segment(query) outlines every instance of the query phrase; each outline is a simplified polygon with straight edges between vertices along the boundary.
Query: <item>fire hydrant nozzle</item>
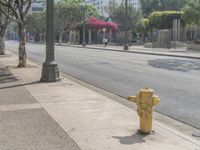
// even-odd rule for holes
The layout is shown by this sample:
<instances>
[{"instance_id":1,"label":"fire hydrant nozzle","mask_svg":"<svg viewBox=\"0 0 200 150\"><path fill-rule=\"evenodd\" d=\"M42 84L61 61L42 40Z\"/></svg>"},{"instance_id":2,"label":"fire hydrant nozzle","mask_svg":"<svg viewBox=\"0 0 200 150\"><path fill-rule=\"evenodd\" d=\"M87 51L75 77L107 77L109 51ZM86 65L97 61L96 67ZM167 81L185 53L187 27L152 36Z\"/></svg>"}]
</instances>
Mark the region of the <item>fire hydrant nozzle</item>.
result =
<instances>
[{"instance_id":1,"label":"fire hydrant nozzle","mask_svg":"<svg viewBox=\"0 0 200 150\"><path fill-rule=\"evenodd\" d=\"M128 100L129 100L136 103L137 101L137 96L130 96L129 98L128 96Z\"/></svg>"},{"instance_id":2,"label":"fire hydrant nozzle","mask_svg":"<svg viewBox=\"0 0 200 150\"><path fill-rule=\"evenodd\" d=\"M159 100L158 96L154 95L152 100L153 106L155 106L160 103L160 98Z\"/></svg>"},{"instance_id":3,"label":"fire hydrant nozzle","mask_svg":"<svg viewBox=\"0 0 200 150\"><path fill-rule=\"evenodd\" d=\"M140 118L140 133L147 134L151 133L152 129L152 125L153 107L156 106L160 101L160 99L155 95L154 94L154 90L153 90L149 88L143 88L145 89L141 89L137 95L138 96L132 96L128 97L129 100L136 103L138 107L137 108L137 113Z\"/></svg>"}]
</instances>

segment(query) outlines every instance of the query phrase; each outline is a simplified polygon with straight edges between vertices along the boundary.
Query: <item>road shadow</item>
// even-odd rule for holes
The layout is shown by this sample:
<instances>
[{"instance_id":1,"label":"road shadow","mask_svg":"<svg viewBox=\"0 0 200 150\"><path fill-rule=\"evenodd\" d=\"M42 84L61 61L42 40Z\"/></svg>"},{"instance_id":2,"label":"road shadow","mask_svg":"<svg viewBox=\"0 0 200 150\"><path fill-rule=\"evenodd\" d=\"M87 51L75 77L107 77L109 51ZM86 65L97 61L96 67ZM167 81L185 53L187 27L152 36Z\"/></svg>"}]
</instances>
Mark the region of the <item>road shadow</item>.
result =
<instances>
[{"instance_id":1,"label":"road shadow","mask_svg":"<svg viewBox=\"0 0 200 150\"><path fill-rule=\"evenodd\" d=\"M144 143L145 141L145 139L144 138L148 135L142 135L138 133L136 133L130 136L121 136L123 137L117 136L112 136L113 138L118 139L121 144L128 145L132 145L138 143Z\"/></svg>"},{"instance_id":2,"label":"road shadow","mask_svg":"<svg viewBox=\"0 0 200 150\"><path fill-rule=\"evenodd\" d=\"M188 72L191 71L200 71L200 61L190 60L173 59L154 59L156 60L152 60L148 61L148 64L154 67L159 68L166 69L174 71Z\"/></svg>"}]
</instances>

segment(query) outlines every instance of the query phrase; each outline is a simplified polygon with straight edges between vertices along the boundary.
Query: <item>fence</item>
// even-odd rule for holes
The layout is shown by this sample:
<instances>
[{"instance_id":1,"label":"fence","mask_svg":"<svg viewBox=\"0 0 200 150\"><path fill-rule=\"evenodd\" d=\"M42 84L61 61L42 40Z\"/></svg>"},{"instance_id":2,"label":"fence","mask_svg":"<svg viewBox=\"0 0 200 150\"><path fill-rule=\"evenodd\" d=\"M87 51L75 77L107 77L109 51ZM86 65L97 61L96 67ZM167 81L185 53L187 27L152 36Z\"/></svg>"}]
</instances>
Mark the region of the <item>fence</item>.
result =
<instances>
[{"instance_id":1,"label":"fence","mask_svg":"<svg viewBox=\"0 0 200 150\"><path fill-rule=\"evenodd\" d=\"M171 41L180 41L184 42L191 41L195 41L200 39L200 27L192 27L188 28L182 28L178 30L171 29L167 29L169 30L170 38ZM158 40L159 36L159 32L164 30L159 30L155 29L151 32L148 32L147 37L148 38L146 38L148 42L154 42Z\"/></svg>"},{"instance_id":2,"label":"fence","mask_svg":"<svg viewBox=\"0 0 200 150\"><path fill-rule=\"evenodd\" d=\"M193 27L189 28L182 28L178 30L174 30L172 29L170 30L171 34L171 37L172 41L195 41L199 39L200 39L200 28L198 27Z\"/></svg>"}]
</instances>

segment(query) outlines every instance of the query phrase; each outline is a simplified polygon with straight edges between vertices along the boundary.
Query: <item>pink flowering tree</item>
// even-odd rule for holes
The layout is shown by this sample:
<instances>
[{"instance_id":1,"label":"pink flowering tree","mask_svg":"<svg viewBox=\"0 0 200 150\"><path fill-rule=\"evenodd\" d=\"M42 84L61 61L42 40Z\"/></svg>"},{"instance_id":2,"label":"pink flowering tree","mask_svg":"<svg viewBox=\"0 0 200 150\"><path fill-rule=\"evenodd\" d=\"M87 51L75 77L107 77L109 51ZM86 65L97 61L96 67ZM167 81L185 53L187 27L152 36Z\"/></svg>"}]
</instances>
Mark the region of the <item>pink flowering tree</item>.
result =
<instances>
[{"instance_id":1,"label":"pink flowering tree","mask_svg":"<svg viewBox=\"0 0 200 150\"><path fill-rule=\"evenodd\" d=\"M88 31L88 43L91 44L92 44L92 39L95 39L93 40L98 39L99 39L99 32L101 29L104 33L104 37L105 36L105 32L109 32L110 36L108 37L112 38L112 32L118 30L119 26L117 23L102 21L104 20L100 20L95 17L92 17L88 19L86 23L86 24ZM82 28L81 22L80 24L79 22L76 26L76 28ZM92 38L92 36L94 36L95 34L97 38ZM94 34L91 33L93 32ZM100 40L96 40L98 41Z\"/></svg>"},{"instance_id":2,"label":"pink flowering tree","mask_svg":"<svg viewBox=\"0 0 200 150\"><path fill-rule=\"evenodd\" d=\"M103 29L104 28L109 29L113 31L117 30L119 28L118 25L118 24L112 22L108 22L100 20L94 17L93 17L89 19L88 19L87 23L88 27L98 29Z\"/></svg>"}]
</instances>

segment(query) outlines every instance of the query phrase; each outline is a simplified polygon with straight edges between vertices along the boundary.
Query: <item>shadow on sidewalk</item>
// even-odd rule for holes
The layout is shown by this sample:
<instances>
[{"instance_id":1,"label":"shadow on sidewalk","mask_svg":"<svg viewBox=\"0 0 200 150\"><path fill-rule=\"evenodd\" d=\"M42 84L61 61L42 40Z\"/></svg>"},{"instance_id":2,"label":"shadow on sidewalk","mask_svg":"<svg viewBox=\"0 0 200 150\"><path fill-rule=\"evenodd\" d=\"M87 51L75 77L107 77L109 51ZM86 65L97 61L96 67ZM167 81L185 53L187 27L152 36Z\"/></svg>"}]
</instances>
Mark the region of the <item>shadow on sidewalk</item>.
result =
<instances>
[{"instance_id":1,"label":"shadow on sidewalk","mask_svg":"<svg viewBox=\"0 0 200 150\"><path fill-rule=\"evenodd\" d=\"M10 88L21 87L29 85L38 84L42 82L39 81L34 81L36 82L25 83L21 84L17 84L9 86L0 87L0 89L6 89Z\"/></svg>"},{"instance_id":2,"label":"shadow on sidewalk","mask_svg":"<svg viewBox=\"0 0 200 150\"><path fill-rule=\"evenodd\" d=\"M113 138L118 139L120 143L126 145L130 145L138 143L144 143L145 141L145 139L144 138L148 135L141 135L137 133L133 134L135 135L120 137L121 136L113 136Z\"/></svg>"},{"instance_id":3,"label":"shadow on sidewalk","mask_svg":"<svg viewBox=\"0 0 200 150\"><path fill-rule=\"evenodd\" d=\"M0 68L0 84L5 83L14 82L19 80L11 74L7 68Z\"/></svg>"},{"instance_id":4,"label":"shadow on sidewalk","mask_svg":"<svg viewBox=\"0 0 200 150\"><path fill-rule=\"evenodd\" d=\"M7 54L3 55L0 55L0 58L3 58L12 56L12 54Z\"/></svg>"},{"instance_id":5,"label":"shadow on sidewalk","mask_svg":"<svg viewBox=\"0 0 200 150\"><path fill-rule=\"evenodd\" d=\"M5 89L19 87L29 85L40 83L40 81L33 82L27 83L21 83L21 84L18 82L17 81L21 80L19 79L18 79L14 76L13 75L9 70L8 68L3 66L0 64L0 86L1 84L0 89ZM8 84L6 85L1 85L3 84L7 84L5 83L9 83L9 86Z\"/></svg>"}]
</instances>

